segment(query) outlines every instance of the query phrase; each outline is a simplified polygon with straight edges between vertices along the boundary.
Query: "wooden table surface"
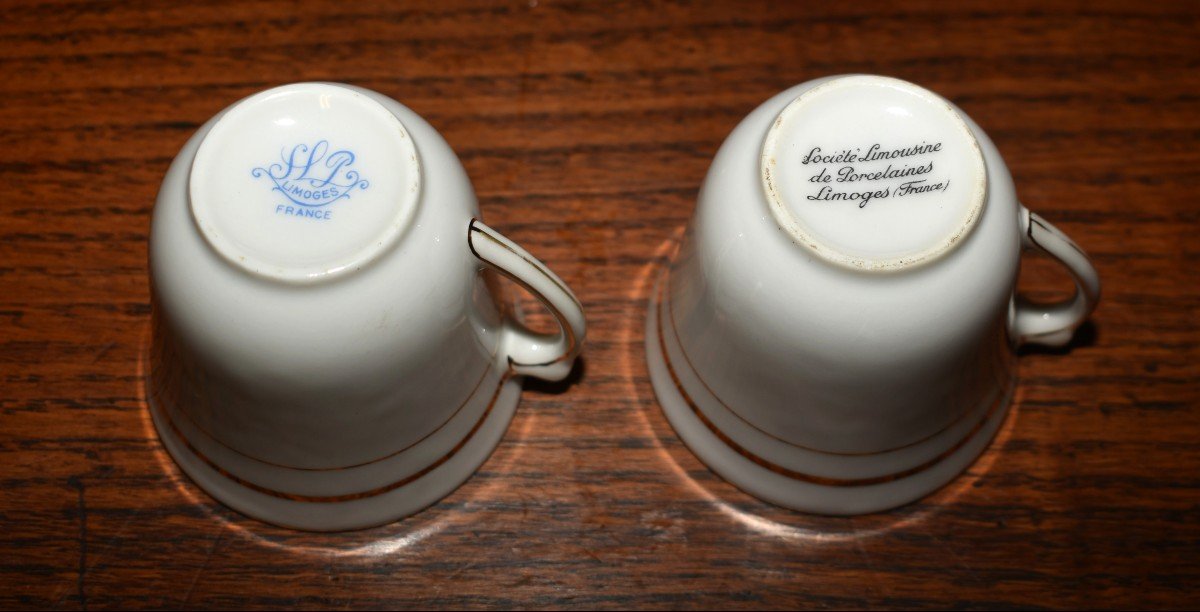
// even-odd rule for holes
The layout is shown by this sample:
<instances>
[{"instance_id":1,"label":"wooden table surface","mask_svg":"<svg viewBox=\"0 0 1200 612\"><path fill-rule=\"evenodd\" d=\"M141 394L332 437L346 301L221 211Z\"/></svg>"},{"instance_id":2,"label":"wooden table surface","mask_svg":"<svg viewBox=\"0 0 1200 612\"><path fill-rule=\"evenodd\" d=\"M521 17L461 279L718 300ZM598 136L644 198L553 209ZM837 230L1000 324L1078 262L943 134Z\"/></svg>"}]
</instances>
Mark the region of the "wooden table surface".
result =
<instances>
[{"instance_id":1,"label":"wooden table surface","mask_svg":"<svg viewBox=\"0 0 1200 612\"><path fill-rule=\"evenodd\" d=\"M0 13L0 607L340 607L699 608L818 607L1194 607L1200 605L1200 283L1195 268L1200 252L1200 4L1149 2L860 3L435 2L426 4L13 1ZM467 484L429 510L385 528L320 536L266 526L220 506L179 473L152 433L137 363L149 327L146 234L158 183L175 153L201 123L234 100L269 86L301 80L340 80L378 90L413 107L446 136L474 180L485 219L547 262L576 290L587 310L591 331L582 364L569 385L527 383L518 414L495 454ZM856 518L810 517L757 502L709 472L677 439L661 414L645 373L642 323L649 284L669 243L686 222L713 152L739 120L767 97L807 78L846 72L882 73L918 82L955 101L987 130L1009 162L1023 202L1063 228L1091 254L1105 282L1102 304L1068 351L1024 350L1015 408L990 450L963 476L935 495L893 512ZM1069 290L1065 275L1044 260L1027 259L1020 286L1033 298L1054 298Z\"/></svg>"}]
</instances>

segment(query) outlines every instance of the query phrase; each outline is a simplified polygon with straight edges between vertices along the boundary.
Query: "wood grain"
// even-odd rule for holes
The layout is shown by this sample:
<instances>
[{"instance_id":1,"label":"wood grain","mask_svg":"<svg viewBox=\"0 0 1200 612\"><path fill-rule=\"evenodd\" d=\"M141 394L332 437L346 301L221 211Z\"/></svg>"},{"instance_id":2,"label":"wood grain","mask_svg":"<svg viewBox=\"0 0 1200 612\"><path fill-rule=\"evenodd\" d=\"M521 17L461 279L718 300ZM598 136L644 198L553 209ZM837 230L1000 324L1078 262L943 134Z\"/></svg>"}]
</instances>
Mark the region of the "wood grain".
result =
<instances>
[{"instance_id":1,"label":"wood grain","mask_svg":"<svg viewBox=\"0 0 1200 612\"><path fill-rule=\"evenodd\" d=\"M581 2L295 3L9 0L0 14L0 608L506 607L530 608L995 607L1180 608L1200 606L1200 289L1195 266L1200 257L1200 5L1184 2L823 3ZM576 290L589 314L589 344L572 385L527 384L518 415L496 453L466 485L427 512L387 527L349 534L311 535L264 526L215 503L178 472L153 436L140 392L139 358L149 320L145 241L158 182L183 142L203 121L234 100L266 87L297 80L340 80L375 89L407 103L439 129L460 154L476 187L486 221L544 259ZM1023 353L1016 409L991 449L967 474L926 500L889 513L850 519L812 517L763 505L715 477L684 448L664 420L645 376L641 326L649 283L666 246L686 221L712 154L740 118L773 93L809 78L845 72L882 73L912 80L950 97L986 128L1010 164L1024 202L1066 231L1092 255L1105 283L1102 304L1070 350ZM1061 295L1068 283L1053 265L1028 258L1021 289L1037 299Z\"/></svg>"}]
</instances>

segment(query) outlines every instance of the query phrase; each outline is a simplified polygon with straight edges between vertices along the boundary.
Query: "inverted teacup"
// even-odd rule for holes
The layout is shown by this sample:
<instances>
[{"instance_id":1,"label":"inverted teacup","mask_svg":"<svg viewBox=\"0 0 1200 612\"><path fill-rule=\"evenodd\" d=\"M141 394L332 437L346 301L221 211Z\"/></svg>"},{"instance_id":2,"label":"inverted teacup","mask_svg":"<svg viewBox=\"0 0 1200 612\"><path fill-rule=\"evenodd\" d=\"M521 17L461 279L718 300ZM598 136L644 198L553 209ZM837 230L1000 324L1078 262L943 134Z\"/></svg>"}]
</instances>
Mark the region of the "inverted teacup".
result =
<instances>
[{"instance_id":1,"label":"inverted teacup","mask_svg":"<svg viewBox=\"0 0 1200 612\"><path fill-rule=\"evenodd\" d=\"M717 473L757 497L791 508L827 514L855 514L884 510L915 500L948 482L979 455L1004 419L1015 383L1014 348L1023 342L1064 345L1094 307L1099 294L1099 279L1084 253L1054 227L1019 204L1008 169L988 136L952 103L912 83L878 76L852 75L815 80L795 86L765 102L738 125L715 156L683 240L655 291L648 313L646 347L653 386L669 420L686 444ZM1077 283L1074 298L1054 306L1036 306L1013 299L1021 248L1042 250L1063 264Z\"/></svg>"},{"instance_id":2,"label":"inverted teacup","mask_svg":"<svg viewBox=\"0 0 1200 612\"><path fill-rule=\"evenodd\" d=\"M246 514L280 525L316 530L356 529L395 520L437 501L469 477L499 442L518 402L521 376L559 380L568 374L586 333L581 306L567 286L538 260L482 223L470 180L449 145L425 120L398 102L366 89L333 83L299 83L259 93L234 104L201 127L171 165L158 196L150 237L153 327L147 395L162 442L186 473L217 499ZM484 270L493 269L532 291L556 317L561 332L547 337L527 331L499 306Z\"/></svg>"}]
</instances>

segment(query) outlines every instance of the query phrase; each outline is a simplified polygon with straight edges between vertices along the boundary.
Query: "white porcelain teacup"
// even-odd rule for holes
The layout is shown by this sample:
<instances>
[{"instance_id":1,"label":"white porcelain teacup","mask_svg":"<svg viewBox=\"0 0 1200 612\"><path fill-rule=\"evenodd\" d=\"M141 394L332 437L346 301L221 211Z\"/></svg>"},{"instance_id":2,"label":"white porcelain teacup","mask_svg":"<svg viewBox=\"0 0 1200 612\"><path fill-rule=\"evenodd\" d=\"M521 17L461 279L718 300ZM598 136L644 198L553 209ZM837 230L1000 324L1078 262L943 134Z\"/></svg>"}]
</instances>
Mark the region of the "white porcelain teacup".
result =
<instances>
[{"instance_id":1,"label":"white porcelain teacup","mask_svg":"<svg viewBox=\"0 0 1200 612\"><path fill-rule=\"evenodd\" d=\"M301 83L263 91L231 106L200 128L172 164L159 194L152 221L150 259L154 313L148 397L161 440L186 473L217 499L244 513L277 524L312 530L350 529L384 523L419 510L452 491L487 458L503 434L518 401L521 375L557 380L567 376L586 334L581 306L566 285L535 258L479 221L478 204L466 173L446 141L415 112L376 92L333 83ZM482 271L490 267L536 294L559 321L561 332L547 337L527 331L499 308Z\"/></svg>"},{"instance_id":2,"label":"white porcelain teacup","mask_svg":"<svg viewBox=\"0 0 1200 612\"><path fill-rule=\"evenodd\" d=\"M1006 415L1014 383L1014 348L1022 342L1064 345L1094 307L1099 294L1099 278L1083 252L1055 228L1019 204L1011 177L992 141L961 110L939 96L908 82L877 76L855 75L811 80L769 99L741 122L716 154L685 236L651 301L646 340L652 382L668 419L688 446L715 471L749 493L783 506L820 513L853 514L883 510L915 500L949 481L980 455ZM1021 248L1042 250L1063 264L1077 283L1075 297L1063 303L1039 307L1013 299Z\"/></svg>"}]
</instances>

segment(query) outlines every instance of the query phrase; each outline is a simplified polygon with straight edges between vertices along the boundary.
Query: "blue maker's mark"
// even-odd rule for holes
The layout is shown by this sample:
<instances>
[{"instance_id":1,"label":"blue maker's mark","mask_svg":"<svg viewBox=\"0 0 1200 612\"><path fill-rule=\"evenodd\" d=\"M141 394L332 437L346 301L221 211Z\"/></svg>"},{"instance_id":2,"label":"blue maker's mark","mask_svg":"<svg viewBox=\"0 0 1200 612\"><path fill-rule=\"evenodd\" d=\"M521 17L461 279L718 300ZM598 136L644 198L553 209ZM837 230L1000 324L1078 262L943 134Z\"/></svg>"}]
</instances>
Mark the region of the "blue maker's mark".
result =
<instances>
[{"instance_id":1,"label":"blue maker's mark","mask_svg":"<svg viewBox=\"0 0 1200 612\"><path fill-rule=\"evenodd\" d=\"M272 164L265 168L256 166L250 173L258 179L265 176L275 184L273 191L279 191L292 202L298 205L312 208L326 206L340 199L348 199L353 191L369 188L369 182L361 177L357 171L348 169L355 163L356 156L349 150L341 150L330 153L329 141L321 140L311 147L301 144L294 146L289 153L286 149L281 150L281 163Z\"/></svg>"}]
</instances>

